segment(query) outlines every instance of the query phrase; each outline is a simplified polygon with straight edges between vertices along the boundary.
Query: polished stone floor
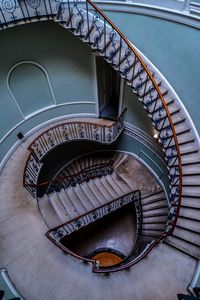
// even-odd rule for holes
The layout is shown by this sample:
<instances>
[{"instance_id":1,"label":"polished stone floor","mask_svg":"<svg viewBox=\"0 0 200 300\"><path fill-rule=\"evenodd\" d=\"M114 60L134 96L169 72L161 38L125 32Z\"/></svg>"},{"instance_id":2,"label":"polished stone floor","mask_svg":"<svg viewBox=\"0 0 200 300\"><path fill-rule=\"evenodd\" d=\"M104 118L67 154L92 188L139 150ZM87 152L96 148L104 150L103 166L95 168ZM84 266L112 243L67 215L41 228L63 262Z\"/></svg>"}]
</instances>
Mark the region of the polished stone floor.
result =
<instances>
[{"instance_id":1,"label":"polished stone floor","mask_svg":"<svg viewBox=\"0 0 200 300\"><path fill-rule=\"evenodd\" d=\"M38 211L36 202L22 186L23 172L24 167L28 154L27 147L30 143L32 139L29 139L21 144L9 160L2 172L0 178L0 268L4 267L8 270L8 274L16 287L26 300L114 300L177 300L176 293L184 293L192 277L196 265L196 261L188 256L170 247L163 243L157 247L144 259L139 263L127 271L120 272L107 276L101 276L91 273L91 264L85 264L71 256L65 254L48 240L44 235L47 229Z\"/></svg>"}]
</instances>

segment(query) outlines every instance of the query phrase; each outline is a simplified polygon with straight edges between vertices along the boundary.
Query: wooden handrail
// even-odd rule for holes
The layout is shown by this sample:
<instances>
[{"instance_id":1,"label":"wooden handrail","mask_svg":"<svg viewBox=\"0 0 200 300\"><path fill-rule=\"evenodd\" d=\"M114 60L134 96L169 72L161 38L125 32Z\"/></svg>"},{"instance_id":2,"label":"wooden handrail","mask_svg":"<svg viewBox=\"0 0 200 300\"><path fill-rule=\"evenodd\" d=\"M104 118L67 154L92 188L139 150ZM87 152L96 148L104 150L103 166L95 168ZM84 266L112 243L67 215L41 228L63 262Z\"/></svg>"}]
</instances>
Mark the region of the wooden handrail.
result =
<instances>
[{"instance_id":1,"label":"wooden handrail","mask_svg":"<svg viewBox=\"0 0 200 300\"><path fill-rule=\"evenodd\" d=\"M98 208L95 208L76 217L71 220L64 223L62 223L62 224L50 229L47 233L49 233L51 231L57 230L59 228L67 225L91 213L92 213L98 209L102 209L101 208L111 204L123 197L123 198L129 195L134 193L138 193L139 198L141 198L141 191L139 190L138 190L131 192L127 193L120 197L116 199L110 201L105 204L100 205Z\"/></svg>"},{"instance_id":2,"label":"wooden handrail","mask_svg":"<svg viewBox=\"0 0 200 300\"><path fill-rule=\"evenodd\" d=\"M66 179L72 179L80 175L84 172L98 168L102 167L102 168L113 164L115 162L111 160L110 162L105 163L101 163L93 165L89 167L83 169L77 173L71 174L73 175L64 176L61 178L56 179L58 180L54 180L44 181L37 184L26 184L25 182L24 186L28 186L37 188L38 187L50 184L51 183L61 183Z\"/></svg>"},{"instance_id":3,"label":"wooden handrail","mask_svg":"<svg viewBox=\"0 0 200 300\"><path fill-rule=\"evenodd\" d=\"M102 271L97 268L96 267L96 261L93 259L89 259L85 257L79 255L72 251L68 248L59 243L54 239L52 238L50 234L51 232L68 225L69 224L76 221L81 218L82 218L87 215L92 213L115 202L121 198L124 198L132 194L136 194L136 195L140 200L141 198L141 191L139 190L135 190L137 191L130 192L116 199L110 201L105 204L103 204L100 206L78 216L69 221L68 221L48 230L46 234L45 234L47 238L53 242L56 246L66 253L71 255L86 262L90 262L94 265L93 266L92 268L93 272L98 272ZM127 269L127 265L123 266L122 265L123 269ZM105 273L105 270L102 270L103 273ZM97 270L99 271L94 271Z\"/></svg>"},{"instance_id":4,"label":"wooden handrail","mask_svg":"<svg viewBox=\"0 0 200 300\"><path fill-rule=\"evenodd\" d=\"M177 208L175 220L173 222L173 227L172 231L173 231L176 225L178 219L179 211L181 206L182 190L182 168L181 155L178 140L173 122L173 121L166 103L162 94L153 76L146 65L144 61L134 47L126 37L112 21L106 16L104 12L99 9L94 3L92 0L86 0L95 10L98 14L102 16L105 21L117 32L122 39L127 44L128 48L132 50L135 55L140 62L143 67L151 80L157 92L166 112L167 117L169 121L173 135L174 140L177 153L178 160L179 178L179 195Z\"/></svg>"},{"instance_id":5,"label":"wooden handrail","mask_svg":"<svg viewBox=\"0 0 200 300\"><path fill-rule=\"evenodd\" d=\"M59 126L63 126L69 124L84 124L89 125L87 124L93 125L97 125L102 128L108 127L106 128L112 128L113 126L113 124L117 123L124 114L127 109L125 107L124 109L118 118L114 121L112 122L114 123L107 126L100 124L95 124L95 122L91 122L87 121L89 122L79 120L75 121L71 121L63 123L61 123L51 127L40 134L34 139L28 147L28 150L32 151L32 150L31 146L42 136L51 130L52 130L58 127Z\"/></svg>"}]
</instances>

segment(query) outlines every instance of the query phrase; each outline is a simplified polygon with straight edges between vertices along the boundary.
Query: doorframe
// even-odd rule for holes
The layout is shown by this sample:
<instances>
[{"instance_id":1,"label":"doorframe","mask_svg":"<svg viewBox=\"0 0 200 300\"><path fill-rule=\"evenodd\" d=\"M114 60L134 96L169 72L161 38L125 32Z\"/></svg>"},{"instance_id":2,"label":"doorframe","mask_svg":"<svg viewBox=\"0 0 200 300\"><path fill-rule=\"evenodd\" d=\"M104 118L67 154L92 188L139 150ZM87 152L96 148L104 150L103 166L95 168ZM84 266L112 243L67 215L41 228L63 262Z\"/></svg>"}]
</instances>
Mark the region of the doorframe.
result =
<instances>
[{"instance_id":1,"label":"doorframe","mask_svg":"<svg viewBox=\"0 0 200 300\"><path fill-rule=\"evenodd\" d=\"M98 92L98 87L97 70L96 61L96 57L101 57L100 54L96 53L97 52L92 52L91 55L92 66L93 80L94 101L95 103L95 110L97 117L100 117L99 101ZM120 85L119 96L118 113L118 117L120 116L123 110L124 91L124 89L125 80L124 79L120 77ZM103 60L103 57L102 58Z\"/></svg>"}]
</instances>

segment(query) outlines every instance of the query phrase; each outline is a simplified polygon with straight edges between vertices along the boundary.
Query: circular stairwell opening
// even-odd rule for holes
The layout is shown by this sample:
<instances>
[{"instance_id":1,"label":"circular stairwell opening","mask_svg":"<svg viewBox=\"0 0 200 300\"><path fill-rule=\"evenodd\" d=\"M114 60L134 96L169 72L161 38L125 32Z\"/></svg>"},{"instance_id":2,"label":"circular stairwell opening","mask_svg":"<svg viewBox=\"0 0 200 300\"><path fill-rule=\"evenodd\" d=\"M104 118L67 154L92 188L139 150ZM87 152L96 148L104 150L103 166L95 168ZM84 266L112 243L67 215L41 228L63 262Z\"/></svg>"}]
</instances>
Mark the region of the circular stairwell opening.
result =
<instances>
[{"instance_id":1,"label":"circular stairwell opening","mask_svg":"<svg viewBox=\"0 0 200 300\"><path fill-rule=\"evenodd\" d=\"M120 266L137 258L150 244L153 241L161 236L165 229L168 213L168 204L164 193L161 187L150 171L135 158L131 154L120 151L106 150L101 150L77 157L63 166L52 177L47 187L40 192L38 198L38 204L42 217L49 229L47 236L50 240L64 251L84 260L88 261L95 260L100 268L113 268L116 266ZM137 196L141 193L141 199Z\"/></svg>"}]
</instances>

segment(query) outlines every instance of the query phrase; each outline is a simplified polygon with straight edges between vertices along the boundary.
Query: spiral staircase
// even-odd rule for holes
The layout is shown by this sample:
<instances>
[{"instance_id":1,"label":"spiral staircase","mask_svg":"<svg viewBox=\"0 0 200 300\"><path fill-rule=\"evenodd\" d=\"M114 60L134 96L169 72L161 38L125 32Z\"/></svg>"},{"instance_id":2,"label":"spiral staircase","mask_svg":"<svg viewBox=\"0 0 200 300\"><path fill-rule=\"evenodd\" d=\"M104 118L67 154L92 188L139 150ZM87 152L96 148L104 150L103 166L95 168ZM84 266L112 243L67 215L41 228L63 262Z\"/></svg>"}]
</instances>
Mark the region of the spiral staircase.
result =
<instances>
[{"instance_id":1,"label":"spiral staircase","mask_svg":"<svg viewBox=\"0 0 200 300\"><path fill-rule=\"evenodd\" d=\"M199 138L187 113L173 91L156 70L136 49L119 30L93 2L87 0L86 2L68 1L59 3L52 1L45 5L41 2L39 7L31 7L30 3L21 3L16 9L17 13L14 19L9 17L9 13L2 12L3 19L0 24L2 29L19 24L31 22L36 20L52 19L81 39L110 64L130 86L147 113L158 134L158 138L162 148L169 173L169 183L170 190L168 206L162 190L155 194L146 196L141 199L143 217L142 221L143 225L142 236L150 236L154 239L150 249L162 241L168 246L176 249L198 260L200 259L200 217L199 213L200 207L200 167ZM66 205L66 199L63 200L63 193L67 199L69 191L66 192L62 190L45 195L39 201L41 205L51 205L50 211L54 210L63 224L68 220L60 209L61 203ZM38 144L36 139L29 148L30 154L25 171L25 179L31 171L31 165L36 173L34 182L30 182L24 186L35 196L32 192L32 187L37 185L37 179L41 164L41 159L38 155ZM102 191L101 199L103 200L108 191L108 180L105 176L102 180L91 180L85 187L97 192ZM109 182L113 183L113 196L121 197L121 189L115 175L109 174ZM79 214L86 210L86 204L88 212L96 207L89 198L90 193L88 191L85 195L85 205L81 204L83 210ZM75 193L77 198L83 191L83 185L71 189L71 193ZM127 192L131 191L128 179L123 185ZM72 172L77 173L79 165L71 165ZM50 138L48 142L48 151L53 148ZM77 218L73 210L67 214ZM100 188L96 190L97 182ZM102 192L107 188L106 194ZM159 211L158 217L155 212ZM106 269L101 272L106 273ZM150 253L149 249L146 254ZM109 273L113 271L109 269Z\"/></svg>"}]
</instances>

